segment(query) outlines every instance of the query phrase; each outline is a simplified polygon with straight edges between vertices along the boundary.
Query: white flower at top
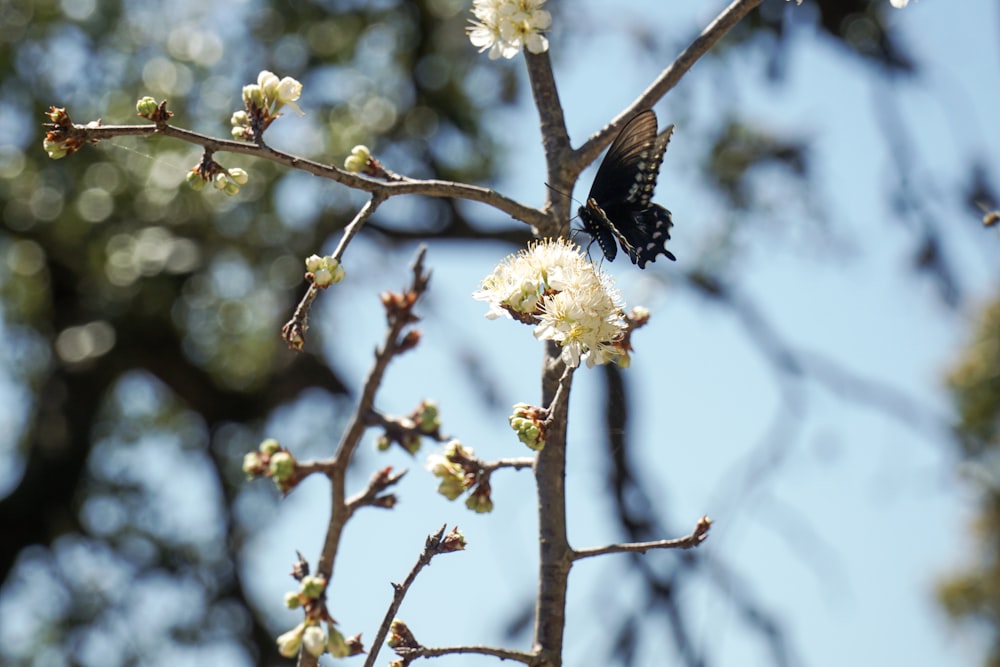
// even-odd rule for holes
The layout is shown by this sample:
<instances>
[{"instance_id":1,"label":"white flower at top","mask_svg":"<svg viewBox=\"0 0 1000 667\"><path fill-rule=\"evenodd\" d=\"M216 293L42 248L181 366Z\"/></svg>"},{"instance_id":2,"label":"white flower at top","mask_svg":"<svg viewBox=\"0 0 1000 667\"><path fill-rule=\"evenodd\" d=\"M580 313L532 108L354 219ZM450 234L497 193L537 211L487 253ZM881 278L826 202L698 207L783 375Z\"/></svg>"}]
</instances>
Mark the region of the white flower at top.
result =
<instances>
[{"instance_id":1,"label":"white flower at top","mask_svg":"<svg viewBox=\"0 0 1000 667\"><path fill-rule=\"evenodd\" d=\"M480 52L489 51L489 59L496 59L502 56L507 59L511 59L525 47L532 53L541 53L548 50L548 41L542 33L551 25L551 14L540 8L546 0L474 0L472 12L476 18L467 30L471 43L478 48Z\"/></svg>"},{"instance_id":2,"label":"white flower at top","mask_svg":"<svg viewBox=\"0 0 1000 667\"><path fill-rule=\"evenodd\" d=\"M562 347L561 356L566 364L575 368L584 358L588 366L616 361L624 352L618 345L627 329L621 296L609 275L599 271L575 246L563 239L538 241L516 255L508 256L482 283L474 298L490 303L488 317L492 319L504 315L525 323L537 325L534 334L536 338L555 342Z\"/></svg>"}]
</instances>

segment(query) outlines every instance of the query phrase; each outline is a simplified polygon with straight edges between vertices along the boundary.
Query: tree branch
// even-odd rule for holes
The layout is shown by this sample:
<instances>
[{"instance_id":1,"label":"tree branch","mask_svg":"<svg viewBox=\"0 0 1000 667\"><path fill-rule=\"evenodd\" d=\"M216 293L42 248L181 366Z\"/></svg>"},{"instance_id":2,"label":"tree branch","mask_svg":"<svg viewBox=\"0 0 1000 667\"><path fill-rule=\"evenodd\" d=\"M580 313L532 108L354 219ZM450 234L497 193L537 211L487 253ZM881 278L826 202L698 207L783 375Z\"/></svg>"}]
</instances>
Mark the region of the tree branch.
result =
<instances>
[{"instance_id":1,"label":"tree branch","mask_svg":"<svg viewBox=\"0 0 1000 667\"><path fill-rule=\"evenodd\" d=\"M476 646L432 647L408 648L396 650L397 654L406 661L410 661L420 658L428 658L454 654L476 654L496 657L502 660L510 660L529 665L535 660L535 656L531 653L489 646L475 645Z\"/></svg>"},{"instance_id":2,"label":"tree branch","mask_svg":"<svg viewBox=\"0 0 1000 667\"><path fill-rule=\"evenodd\" d=\"M164 123L137 125L120 125L72 124L64 127L47 124L46 129L63 131L62 137L88 143L121 136L145 136L162 135L204 147L207 151L243 154L266 160L337 182L351 188L368 192L385 198L405 194L412 194L433 197L463 199L484 203L536 228L545 226L548 219L541 211L518 202L487 188L460 183L433 179L427 180L412 179L405 177L389 182L374 179L277 150L265 144L256 144L216 138Z\"/></svg>"},{"instance_id":3,"label":"tree branch","mask_svg":"<svg viewBox=\"0 0 1000 667\"><path fill-rule=\"evenodd\" d=\"M346 475L349 462L367 426L366 417L373 407L375 396L389 363L398 352L401 344L400 336L404 328L412 322L410 311L394 313L388 305L389 325L382 347L376 351L375 362L365 382L356 409L336 451L333 468L329 475L331 480L332 500L331 519L317 570L330 581L343 527L352 512L345 498ZM424 272L423 263L426 247L421 247L413 266L413 282L408 293L402 297L413 305L426 289L430 275Z\"/></svg>"},{"instance_id":4,"label":"tree branch","mask_svg":"<svg viewBox=\"0 0 1000 667\"><path fill-rule=\"evenodd\" d=\"M675 539L635 543L614 544L601 547L573 550L573 561L590 557L608 554L633 552L644 553L651 549L690 549L698 546L707 538L712 522L707 516L703 516L697 523L692 533L684 537Z\"/></svg>"}]
</instances>

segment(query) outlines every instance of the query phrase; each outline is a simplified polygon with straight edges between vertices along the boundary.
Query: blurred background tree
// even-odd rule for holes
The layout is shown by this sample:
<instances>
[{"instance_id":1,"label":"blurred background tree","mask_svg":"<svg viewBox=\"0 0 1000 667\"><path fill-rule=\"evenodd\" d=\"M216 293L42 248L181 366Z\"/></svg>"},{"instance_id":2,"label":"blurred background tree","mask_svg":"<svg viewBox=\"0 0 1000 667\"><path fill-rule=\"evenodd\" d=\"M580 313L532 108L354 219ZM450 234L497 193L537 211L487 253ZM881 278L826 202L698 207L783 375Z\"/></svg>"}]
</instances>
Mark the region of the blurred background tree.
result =
<instances>
[{"instance_id":1,"label":"blurred background tree","mask_svg":"<svg viewBox=\"0 0 1000 667\"><path fill-rule=\"evenodd\" d=\"M990 650L986 665L1000 664L1000 504L1000 471L997 458L1000 445L1000 302L995 301L986 305L974 327L972 339L962 353L948 379L957 411L956 436L964 462L963 469L977 497L980 509L973 526L976 543L964 570L942 580L939 589L939 597L947 612L956 620L984 631L989 638Z\"/></svg>"},{"instance_id":2,"label":"blurred background tree","mask_svg":"<svg viewBox=\"0 0 1000 667\"><path fill-rule=\"evenodd\" d=\"M302 258L330 245L362 200L348 190L306 175L225 156L224 165L246 167L252 178L235 199L190 191L182 181L200 152L166 140L106 142L54 163L41 150L43 111L65 105L76 121L130 122L138 96L168 98L178 125L224 137L242 85L264 68L299 79L306 86L306 119L274 125L268 142L312 159L339 164L355 143L367 143L396 173L526 189L541 202L544 175L526 167L537 156L537 123L526 103L522 63L479 58L464 35L469 6L456 0L195 3L6 0L2 12L0 164L2 326L6 349L2 387L8 433L0 482L0 658L10 665L275 664L276 599L248 575L255 535L279 513L273 489L243 482L241 457L285 420L300 424L303 451L326 452L316 433L336 432L370 346L364 315L316 317L307 353L287 351L277 333L302 292ZM676 290L731 313L778 387L773 428L755 444L733 443L752 452L729 499L739 503L763 484L794 441L810 384L878 410L988 467L990 403L953 376L962 427L955 440L937 431L943 418L920 414L930 387L899 392L893 378L872 377L793 344L761 294L760 269L776 255L803 252L837 268L857 250L838 231L840 205L867 198L855 190L838 190L828 163L816 166L826 138L766 115L759 97L787 100L787 115L851 124L845 111L824 116L794 69L797 39L811 39L869 98L879 136L857 160L885 159L892 178L874 186L887 214L861 212L891 244L889 258L914 294L956 327L996 281L996 236L978 227L976 203L995 207L992 150L948 155L962 166L941 179L920 158L924 136L903 120L899 90L885 83L911 82L936 95L932 51L912 53L890 25L901 18L884 0L821 0L800 6L768 0L669 96L670 121L678 124L674 186L665 163L658 199L674 210L678 236L693 235L677 266L650 272L638 287ZM630 607L606 607L606 581L591 588L601 634L599 662L643 665L643 642L661 642L687 665L713 664L713 644L694 611L692 581L705 581L762 646L768 664L808 663L813 649L789 640L785 608L740 573L733 553L632 558L612 574L623 589L638 591ZM607 23L603 3L552 3L554 58L576 141L606 123L722 6L674 24L671 8L641 6L627 20ZM495 258L528 241L526 227L482 209L443 200L400 198L383 207L353 249L348 271L374 296L420 240L432 242L429 263L455 246ZM650 393L635 377L608 370L603 379L605 459L600 463L619 536L632 541L668 536L692 516L668 507L626 420ZM455 337L453 374L467 372L480 408L501 423L512 401L490 362L495 350ZM987 557L982 570L942 586L942 598L955 616L975 615L996 634L995 563ZM515 600L481 624L522 638L529 602ZM982 1L955 10L996 26L996 8ZM670 329L649 347L700 350ZM439 296L427 317L454 325L453 302ZM629 95L611 104L600 94L634 73ZM995 540L989 491L981 524L988 555ZM602 49L610 25L628 41L627 52ZM719 350L702 350L706 378L723 362ZM590 70L596 53L611 67L634 67L635 73ZM809 545L808 530L796 523L793 541ZM994 108L970 93L968 106ZM515 180L522 170L535 179L527 186ZM297 542L281 551L290 564Z\"/></svg>"}]
</instances>

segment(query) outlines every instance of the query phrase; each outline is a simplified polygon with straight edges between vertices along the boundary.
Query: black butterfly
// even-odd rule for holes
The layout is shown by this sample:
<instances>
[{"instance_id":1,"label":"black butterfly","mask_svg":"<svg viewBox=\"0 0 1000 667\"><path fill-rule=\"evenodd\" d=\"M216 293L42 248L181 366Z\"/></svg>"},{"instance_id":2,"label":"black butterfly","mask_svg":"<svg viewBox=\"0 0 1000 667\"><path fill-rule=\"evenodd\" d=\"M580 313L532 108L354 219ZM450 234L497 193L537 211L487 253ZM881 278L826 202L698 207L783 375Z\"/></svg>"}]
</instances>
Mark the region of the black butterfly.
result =
<instances>
[{"instance_id":1,"label":"black butterfly","mask_svg":"<svg viewBox=\"0 0 1000 667\"><path fill-rule=\"evenodd\" d=\"M658 122L653 110L645 110L630 119L614 141L599 168L586 202L578 211L586 232L595 238L608 261L613 261L617 254L615 238L633 263L642 269L661 253L672 261L676 257L665 247L673 224L670 212L662 206L651 202L660 165L673 129L672 125L658 135Z\"/></svg>"}]
</instances>

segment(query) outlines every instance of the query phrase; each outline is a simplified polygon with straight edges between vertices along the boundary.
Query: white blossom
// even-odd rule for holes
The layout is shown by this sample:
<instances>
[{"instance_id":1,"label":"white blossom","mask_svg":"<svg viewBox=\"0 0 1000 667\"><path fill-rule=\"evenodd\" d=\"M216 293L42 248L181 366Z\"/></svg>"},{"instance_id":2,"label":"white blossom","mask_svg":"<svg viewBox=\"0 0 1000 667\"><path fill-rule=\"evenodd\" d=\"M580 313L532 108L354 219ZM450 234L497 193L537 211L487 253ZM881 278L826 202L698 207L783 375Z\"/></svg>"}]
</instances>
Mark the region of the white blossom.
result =
<instances>
[{"instance_id":1,"label":"white blossom","mask_svg":"<svg viewBox=\"0 0 1000 667\"><path fill-rule=\"evenodd\" d=\"M481 52L487 51L490 59L504 58L511 59L524 47L533 53L541 53L548 50L548 39L542 34L551 24L551 14L540 8L546 0L474 0L472 11L475 17L467 31L471 42Z\"/></svg>"},{"instance_id":2,"label":"white blossom","mask_svg":"<svg viewBox=\"0 0 1000 667\"><path fill-rule=\"evenodd\" d=\"M302 90L302 84L294 78L286 76L279 81L276 87L275 96L278 108L282 105L288 106L294 110L298 115L305 115L296 102L300 98Z\"/></svg>"},{"instance_id":3,"label":"white blossom","mask_svg":"<svg viewBox=\"0 0 1000 667\"><path fill-rule=\"evenodd\" d=\"M522 322L537 325L534 334L536 338L555 342L562 347L561 355L565 363L575 368L583 358L589 366L615 361L623 351L615 345L624 337L627 325L622 308L622 300L609 275L599 271L575 246L562 239L535 242L528 249L507 257L482 283L474 298L487 302L491 306L486 316L493 319L503 315Z\"/></svg>"}]
</instances>

